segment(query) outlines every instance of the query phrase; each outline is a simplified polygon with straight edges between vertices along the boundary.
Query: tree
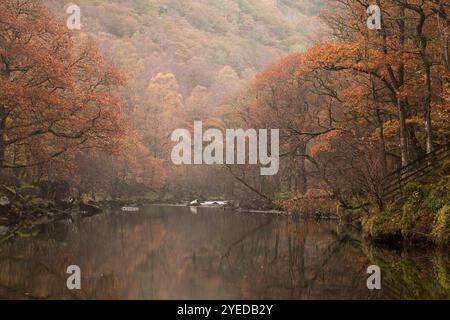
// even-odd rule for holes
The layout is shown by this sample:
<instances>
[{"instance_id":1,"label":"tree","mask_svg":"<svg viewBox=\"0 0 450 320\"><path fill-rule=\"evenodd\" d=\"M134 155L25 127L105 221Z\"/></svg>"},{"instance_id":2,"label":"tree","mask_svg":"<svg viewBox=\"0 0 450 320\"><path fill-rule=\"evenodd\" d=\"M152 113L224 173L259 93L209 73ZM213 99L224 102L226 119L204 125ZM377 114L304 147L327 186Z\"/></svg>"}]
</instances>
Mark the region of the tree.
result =
<instances>
[{"instance_id":1,"label":"tree","mask_svg":"<svg viewBox=\"0 0 450 320\"><path fill-rule=\"evenodd\" d=\"M82 149L97 148L112 152L120 148L120 141L126 133L126 126L121 116L121 110L118 100L111 95L110 88L124 84L124 77L103 58L91 41L74 41L74 35L65 26L64 21L53 16L41 1L21 0L4 0L0 6L0 168L25 168L42 165Z\"/></svg>"},{"instance_id":2,"label":"tree","mask_svg":"<svg viewBox=\"0 0 450 320\"><path fill-rule=\"evenodd\" d=\"M346 70L371 77L380 92L384 90L383 96L392 104L397 106L400 141L400 150L402 165L407 165L414 155L421 152L421 147L417 142L416 131L408 123L408 118L421 109L423 113L424 129L426 135L425 148L427 152L431 152L433 148L433 137L431 109L433 97L436 102L441 102L443 90L441 79L443 63L437 57L448 55L448 48L441 46L434 30L438 29L440 17L445 16L449 6L439 1L423 1L419 4L402 0L377 1L382 10L382 29L378 33L368 30L362 23L368 2L355 1L339 2L332 8L336 13L330 13L327 18L331 25L335 27L335 35L339 41L332 42L318 46L310 51L310 61L319 68L339 72ZM419 78L423 78L422 84Z\"/></svg>"}]
</instances>

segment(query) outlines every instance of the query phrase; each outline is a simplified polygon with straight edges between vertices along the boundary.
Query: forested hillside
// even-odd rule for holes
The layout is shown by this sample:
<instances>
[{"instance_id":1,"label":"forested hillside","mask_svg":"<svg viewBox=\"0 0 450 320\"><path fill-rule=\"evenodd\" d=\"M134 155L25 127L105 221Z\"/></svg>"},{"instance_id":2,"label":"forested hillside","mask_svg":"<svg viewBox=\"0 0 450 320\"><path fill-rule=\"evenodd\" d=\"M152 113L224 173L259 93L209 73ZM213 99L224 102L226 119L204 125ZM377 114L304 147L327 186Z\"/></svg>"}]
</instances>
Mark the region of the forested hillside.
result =
<instances>
[{"instance_id":1,"label":"forested hillside","mask_svg":"<svg viewBox=\"0 0 450 320\"><path fill-rule=\"evenodd\" d=\"M145 171L141 164L146 162L153 168L151 173L147 172L144 184L148 187L164 187L170 181L169 196L176 192L180 198L187 191L192 191L192 196L203 194L220 194L239 185L219 168L204 167L198 168L171 168L167 171L169 151L168 137L175 128L191 126L194 119L223 125L224 114L232 111L231 105L237 103L241 93L258 72L290 52L303 51L321 36L318 16L323 1L199 0L180 1L176 0L90 1L86 0L77 2L82 9L82 28L77 34L98 44L105 55L127 75L127 86L116 90L130 119L137 139L131 144L140 143L140 148L131 148L123 165L107 171L122 172L113 187L125 185L123 191L116 190L110 191L110 177L100 178L97 167L83 164L83 173L90 172L84 179L86 188L102 188L107 193L121 195L133 185L143 185L138 173L134 174L130 171ZM57 14L63 12L69 1L46 1ZM210 172L214 176L220 175L223 183L212 188L205 178ZM103 157L98 161L104 165L105 161ZM88 168L95 168L95 174Z\"/></svg>"},{"instance_id":2,"label":"forested hillside","mask_svg":"<svg viewBox=\"0 0 450 320\"><path fill-rule=\"evenodd\" d=\"M210 87L218 81L219 71L227 65L234 71L239 79L246 80L269 63L283 56L285 52L305 50L319 26L314 17L318 12L319 5L314 6L315 1L282 1L230 0L210 1L206 0L194 1L159 0L153 1L140 0L120 1L84 1L77 2L82 9L82 32L94 37L104 49L105 53L126 70L133 81L141 81L147 85L151 78L161 72L174 74L179 85L179 92L187 99L197 86ZM64 12L64 3L60 1L50 1L57 12Z\"/></svg>"}]
</instances>

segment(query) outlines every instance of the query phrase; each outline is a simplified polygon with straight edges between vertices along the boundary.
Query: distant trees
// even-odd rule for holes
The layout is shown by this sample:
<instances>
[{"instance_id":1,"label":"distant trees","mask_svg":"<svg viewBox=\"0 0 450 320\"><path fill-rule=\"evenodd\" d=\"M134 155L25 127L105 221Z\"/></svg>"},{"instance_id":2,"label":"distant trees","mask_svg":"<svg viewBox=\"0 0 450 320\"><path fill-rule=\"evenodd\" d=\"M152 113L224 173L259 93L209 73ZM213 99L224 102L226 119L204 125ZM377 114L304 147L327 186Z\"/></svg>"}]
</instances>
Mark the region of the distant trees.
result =
<instances>
[{"instance_id":1,"label":"distant trees","mask_svg":"<svg viewBox=\"0 0 450 320\"><path fill-rule=\"evenodd\" d=\"M144 15L148 13L150 9L150 1L148 0L133 0L133 4L135 9L139 14Z\"/></svg>"}]
</instances>

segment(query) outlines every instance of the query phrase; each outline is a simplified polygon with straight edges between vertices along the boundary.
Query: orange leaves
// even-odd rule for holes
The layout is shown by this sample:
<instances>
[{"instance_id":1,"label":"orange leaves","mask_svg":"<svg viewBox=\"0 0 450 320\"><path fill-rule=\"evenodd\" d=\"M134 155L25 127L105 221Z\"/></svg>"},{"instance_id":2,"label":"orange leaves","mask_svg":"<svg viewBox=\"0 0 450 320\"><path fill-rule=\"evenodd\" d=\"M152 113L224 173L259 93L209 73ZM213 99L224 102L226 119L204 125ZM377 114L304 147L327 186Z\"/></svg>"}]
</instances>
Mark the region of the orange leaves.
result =
<instances>
[{"instance_id":1,"label":"orange leaves","mask_svg":"<svg viewBox=\"0 0 450 320\"><path fill-rule=\"evenodd\" d=\"M7 0L0 3L0 38L5 40L1 45L2 59L0 63L0 111L8 110L2 129L7 149L21 145L13 151L25 154L14 154L14 159L21 159L21 164L14 160L16 165L25 166L42 163L78 149L96 147L112 151L116 148L115 144L126 131L119 104L110 93L111 87L123 84L125 80L122 74L104 60L96 46L90 41L73 41L72 36L61 19L55 18L41 2L29 1ZM0 150L8 156L13 155L7 150ZM41 145L38 152L31 147Z\"/></svg>"},{"instance_id":2,"label":"orange leaves","mask_svg":"<svg viewBox=\"0 0 450 320\"><path fill-rule=\"evenodd\" d=\"M118 159L119 163L123 163L127 168L125 177L124 177L128 184L141 184L147 187L156 188L160 187L166 180L167 176L164 165L164 161L162 159L158 159L150 155L150 151L141 142L137 141L131 142L130 140L128 146L123 149L122 155Z\"/></svg>"},{"instance_id":3,"label":"orange leaves","mask_svg":"<svg viewBox=\"0 0 450 320\"><path fill-rule=\"evenodd\" d=\"M349 41L338 41L340 42L335 42L318 45L312 48L305 53L305 66L304 73L319 68L329 68L334 66L339 67L350 67L355 62L355 58L361 55L360 43L357 43Z\"/></svg>"},{"instance_id":4,"label":"orange leaves","mask_svg":"<svg viewBox=\"0 0 450 320\"><path fill-rule=\"evenodd\" d=\"M280 206L290 213L304 215L308 213L320 214L328 211L336 206L336 201L330 200L330 192L325 189L313 189L304 194L294 195L290 198L286 200L282 200L278 202Z\"/></svg>"},{"instance_id":5,"label":"orange leaves","mask_svg":"<svg viewBox=\"0 0 450 320\"><path fill-rule=\"evenodd\" d=\"M332 144L334 140L335 139L339 138L341 132L337 130L333 130L328 133L322 135L317 139L316 140L312 146L310 151L312 156L317 156L319 153L324 152L328 152L333 151L332 148Z\"/></svg>"}]
</instances>

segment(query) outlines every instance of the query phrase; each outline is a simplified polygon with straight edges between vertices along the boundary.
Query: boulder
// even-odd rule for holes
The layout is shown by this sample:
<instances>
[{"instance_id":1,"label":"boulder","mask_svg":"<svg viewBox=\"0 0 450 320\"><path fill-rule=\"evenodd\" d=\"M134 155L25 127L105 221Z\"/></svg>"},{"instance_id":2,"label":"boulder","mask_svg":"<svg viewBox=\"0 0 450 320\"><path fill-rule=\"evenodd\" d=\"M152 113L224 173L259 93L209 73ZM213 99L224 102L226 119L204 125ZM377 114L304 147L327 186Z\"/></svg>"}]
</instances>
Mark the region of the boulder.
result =
<instances>
[{"instance_id":1,"label":"boulder","mask_svg":"<svg viewBox=\"0 0 450 320\"><path fill-rule=\"evenodd\" d=\"M10 214L12 205L11 202L7 196L1 196L0 194L0 216L7 216Z\"/></svg>"},{"instance_id":2,"label":"boulder","mask_svg":"<svg viewBox=\"0 0 450 320\"><path fill-rule=\"evenodd\" d=\"M197 199L189 203L190 206L200 206L201 204L199 200Z\"/></svg>"},{"instance_id":3,"label":"boulder","mask_svg":"<svg viewBox=\"0 0 450 320\"><path fill-rule=\"evenodd\" d=\"M122 207L121 210L124 212L137 212L141 209L139 207L135 206L124 206L126 207Z\"/></svg>"},{"instance_id":4,"label":"boulder","mask_svg":"<svg viewBox=\"0 0 450 320\"><path fill-rule=\"evenodd\" d=\"M10 205L11 203L8 197L7 196L4 196L0 197L0 206L5 207Z\"/></svg>"}]
</instances>

